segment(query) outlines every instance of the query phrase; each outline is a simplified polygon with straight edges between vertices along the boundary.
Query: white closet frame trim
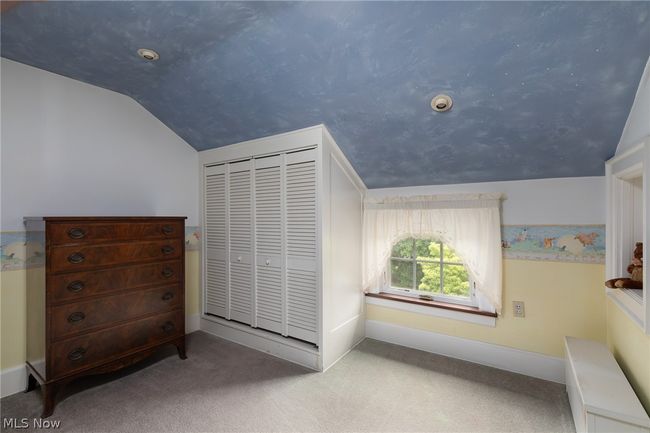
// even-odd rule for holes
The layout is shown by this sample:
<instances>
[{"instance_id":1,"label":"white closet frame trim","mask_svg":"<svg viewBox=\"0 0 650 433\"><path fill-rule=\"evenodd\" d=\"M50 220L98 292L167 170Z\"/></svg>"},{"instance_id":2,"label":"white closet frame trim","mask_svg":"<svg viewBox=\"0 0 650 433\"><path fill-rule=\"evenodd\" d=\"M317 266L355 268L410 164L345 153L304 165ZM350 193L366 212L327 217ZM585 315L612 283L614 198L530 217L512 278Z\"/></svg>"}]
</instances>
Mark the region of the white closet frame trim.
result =
<instances>
[{"instance_id":1,"label":"white closet frame trim","mask_svg":"<svg viewBox=\"0 0 650 433\"><path fill-rule=\"evenodd\" d=\"M226 191L229 190L230 163L247 160L251 160L251 210L255 205L255 165L254 160L279 154L285 164L287 157L287 153L319 148L322 144L323 126L316 126L292 132L235 144L205 151L199 153L200 170L202 178L200 196L201 216L201 228L205 217L204 212L205 174L212 166L226 165ZM316 218L317 222L316 251L316 278L317 282L318 340L317 344L319 348L323 346L322 311L322 274L322 213L320 199L323 195L322 177L316 176ZM257 324L254 299L256 290L255 277L256 262L255 247L255 229L253 216L251 224L253 234L251 244L252 270L251 329L263 335L274 333L256 328ZM201 319L223 324L222 320L217 317L205 314L205 272L201 272L201 284L202 288L200 297ZM286 216L284 210L285 189L282 189L283 207L282 217L283 255L286 259ZM226 213L227 250L228 261L230 256L229 219L230 211L229 194L226 194ZM283 273L283 313L286 317L287 300L286 279L286 269ZM206 244L204 230L202 230L203 240L200 251L200 264L203 271ZM321 152L317 151L315 159L317 174L322 170ZM286 183L286 164L282 165L281 181ZM286 336L289 332L288 323L284 322L282 335ZM239 326L231 326L231 331L226 335L232 336L235 330L241 331ZM227 316L230 321L230 300L228 295ZM314 346L298 341L294 342L300 346L304 344L306 348ZM227 272L227 285L229 280L229 272ZM241 336L247 333L236 332ZM303 359L300 364L305 365ZM284 353L280 351L277 355Z\"/></svg>"},{"instance_id":2,"label":"white closet frame trim","mask_svg":"<svg viewBox=\"0 0 650 433\"><path fill-rule=\"evenodd\" d=\"M250 311L251 317L250 322L252 327L257 328L258 325L257 320L256 297L257 299L257 257L255 245L256 241L256 227L255 208L256 204L255 189L256 184L255 179L255 159L250 159L250 170L249 174L250 178L250 186L249 190L250 198L250 203L251 219L250 217L251 231L250 253L251 261L251 288Z\"/></svg>"},{"instance_id":3,"label":"white closet frame trim","mask_svg":"<svg viewBox=\"0 0 650 433\"><path fill-rule=\"evenodd\" d=\"M200 225L204 228L205 214L205 174L212 166L249 159L253 160L267 156L282 155L286 163L286 153L315 148L316 184L316 239L317 317L318 347L296 340L285 338L277 334L205 314L206 301L204 268L206 253L205 233L202 229L203 240L200 251L201 275L201 329L214 334L317 370L327 369L365 337L365 311L360 280L356 291L356 276L342 286L337 283L338 295L328 295L328 305L332 305L333 296L347 296L348 301L351 292L360 299L354 301L354 308L358 308L357 312L345 312L346 317L324 311L324 285L333 283L330 275L336 270L331 266L332 246L330 236L333 229L330 223L333 210L330 203L332 189L330 172L332 161L342 169L337 176L343 176L353 190L357 190L361 199L357 207L360 211L366 187L337 145L324 125L317 125L312 127L199 152L200 194ZM252 163L251 206L255 210L255 167ZM283 211L282 231L283 235L283 256L286 257L286 212ZM286 182L286 164L282 164L281 182ZM324 237L328 232L327 257L324 257ZM286 301L286 271L283 275L283 295ZM282 204L286 203L286 193L283 188ZM257 313L252 310L254 325ZM328 268L326 276L323 267L327 264ZM255 253L254 236L251 245ZM283 301L283 309L287 309L287 303ZM338 289L345 288L347 295ZM252 217L253 234L255 221ZM361 213L355 211L354 218ZM360 222L359 218L359 242L360 238ZM341 246L340 242L337 246L341 252ZM288 331L286 324L284 334Z\"/></svg>"},{"instance_id":4,"label":"white closet frame trim","mask_svg":"<svg viewBox=\"0 0 650 433\"><path fill-rule=\"evenodd\" d=\"M286 213L286 153L282 153L280 169L281 196L280 200L281 206L281 256L285 262L283 265L281 275L282 308L282 317L286 319L288 311L287 305L288 303L287 276L287 271L286 260L287 254L286 237L286 222L287 218ZM288 320L284 320L282 326L282 335L287 337L289 332L288 327Z\"/></svg>"}]
</instances>

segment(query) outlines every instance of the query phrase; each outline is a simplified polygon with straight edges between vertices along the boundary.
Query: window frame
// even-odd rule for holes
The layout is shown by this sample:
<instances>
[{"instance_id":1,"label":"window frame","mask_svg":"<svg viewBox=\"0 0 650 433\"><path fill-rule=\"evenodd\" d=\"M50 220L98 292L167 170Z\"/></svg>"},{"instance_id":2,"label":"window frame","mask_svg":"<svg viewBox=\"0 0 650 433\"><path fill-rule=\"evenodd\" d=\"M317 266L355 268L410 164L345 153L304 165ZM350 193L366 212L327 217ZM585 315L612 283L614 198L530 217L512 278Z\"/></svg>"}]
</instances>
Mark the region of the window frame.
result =
<instances>
[{"instance_id":1,"label":"window frame","mask_svg":"<svg viewBox=\"0 0 650 433\"><path fill-rule=\"evenodd\" d=\"M439 264L440 268L440 289L444 291L444 269L445 265L460 265L466 267L464 263L460 262L445 262L443 254L445 243L434 238L420 238L410 237L396 242L393 246L405 240L411 239L412 243L411 258L392 257L392 250L388 260L387 283L385 289L386 292L406 296L410 296L418 298L422 295L433 297L435 301L464 305L474 307L478 307L478 302L476 294L476 285L472 278L468 271L468 279L470 287L470 293L468 297L457 296L436 292L421 291L416 288L417 280L417 263L426 263ZM394 260L413 264L413 288L392 287L392 261ZM440 244L440 260L418 260L416 254L416 240L428 240Z\"/></svg>"}]
</instances>

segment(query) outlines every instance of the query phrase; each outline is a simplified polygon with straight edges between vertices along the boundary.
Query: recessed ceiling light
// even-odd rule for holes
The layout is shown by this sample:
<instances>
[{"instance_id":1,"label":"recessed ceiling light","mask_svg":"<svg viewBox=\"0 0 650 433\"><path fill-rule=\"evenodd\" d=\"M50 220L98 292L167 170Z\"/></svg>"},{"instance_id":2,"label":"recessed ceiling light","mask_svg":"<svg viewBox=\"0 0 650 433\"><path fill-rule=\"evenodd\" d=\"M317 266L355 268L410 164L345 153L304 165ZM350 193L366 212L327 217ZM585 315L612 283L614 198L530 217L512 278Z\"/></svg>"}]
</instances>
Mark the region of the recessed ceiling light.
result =
<instances>
[{"instance_id":1,"label":"recessed ceiling light","mask_svg":"<svg viewBox=\"0 0 650 433\"><path fill-rule=\"evenodd\" d=\"M445 112L450 110L453 104L453 102L450 96L441 94L434 97L431 102L431 107L434 111L441 112Z\"/></svg>"},{"instance_id":2,"label":"recessed ceiling light","mask_svg":"<svg viewBox=\"0 0 650 433\"><path fill-rule=\"evenodd\" d=\"M154 61L158 60L160 56L159 55L156 51L150 49L144 48L142 48L137 50L138 55L146 60L150 61Z\"/></svg>"}]
</instances>

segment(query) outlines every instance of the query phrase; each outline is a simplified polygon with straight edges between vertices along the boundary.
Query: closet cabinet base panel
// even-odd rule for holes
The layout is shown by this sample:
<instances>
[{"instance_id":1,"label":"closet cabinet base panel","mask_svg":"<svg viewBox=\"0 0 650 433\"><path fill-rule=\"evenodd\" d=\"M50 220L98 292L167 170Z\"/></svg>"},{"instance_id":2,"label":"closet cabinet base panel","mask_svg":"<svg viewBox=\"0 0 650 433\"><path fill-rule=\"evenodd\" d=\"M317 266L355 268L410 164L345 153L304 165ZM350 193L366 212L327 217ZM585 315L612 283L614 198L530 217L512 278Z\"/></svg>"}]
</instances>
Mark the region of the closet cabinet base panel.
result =
<instances>
[{"instance_id":1,"label":"closet cabinet base panel","mask_svg":"<svg viewBox=\"0 0 650 433\"><path fill-rule=\"evenodd\" d=\"M200 330L253 349L258 350L316 371L321 371L321 354L318 347L312 344L284 337L275 333L255 328L242 324L217 317L205 315L201 319Z\"/></svg>"},{"instance_id":2,"label":"closet cabinet base panel","mask_svg":"<svg viewBox=\"0 0 650 433\"><path fill-rule=\"evenodd\" d=\"M185 336L181 336L170 340L158 343L151 347L140 349L131 353L125 354L111 361L69 375L56 380L46 381L40 376L36 368L27 362L27 382L25 392L30 392L40 386L43 403L43 407L41 418L46 418L52 415L56 404L56 397L65 386L76 379L87 376L107 373L119 370L128 367L141 361L152 355L164 346L171 345L175 346L180 359L186 359L185 346Z\"/></svg>"}]
</instances>

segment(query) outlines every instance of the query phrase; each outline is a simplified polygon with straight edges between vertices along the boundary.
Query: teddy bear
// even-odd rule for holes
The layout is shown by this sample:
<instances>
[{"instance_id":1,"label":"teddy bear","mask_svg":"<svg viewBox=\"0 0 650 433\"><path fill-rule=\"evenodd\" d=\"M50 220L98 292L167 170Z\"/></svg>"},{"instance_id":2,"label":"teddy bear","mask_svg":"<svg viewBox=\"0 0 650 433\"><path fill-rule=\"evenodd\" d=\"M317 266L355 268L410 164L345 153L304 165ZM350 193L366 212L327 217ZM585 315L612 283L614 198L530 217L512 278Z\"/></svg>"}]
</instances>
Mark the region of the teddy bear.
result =
<instances>
[{"instance_id":1,"label":"teddy bear","mask_svg":"<svg viewBox=\"0 0 650 433\"><path fill-rule=\"evenodd\" d=\"M606 281L605 285L609 288L620 288L643 289L643 245L641 242L637 242L633 254L634 258L632 259L631 263L627 268L628 273L631 275L631 278L617 278Z\"/></svg>"}]
</instances>

